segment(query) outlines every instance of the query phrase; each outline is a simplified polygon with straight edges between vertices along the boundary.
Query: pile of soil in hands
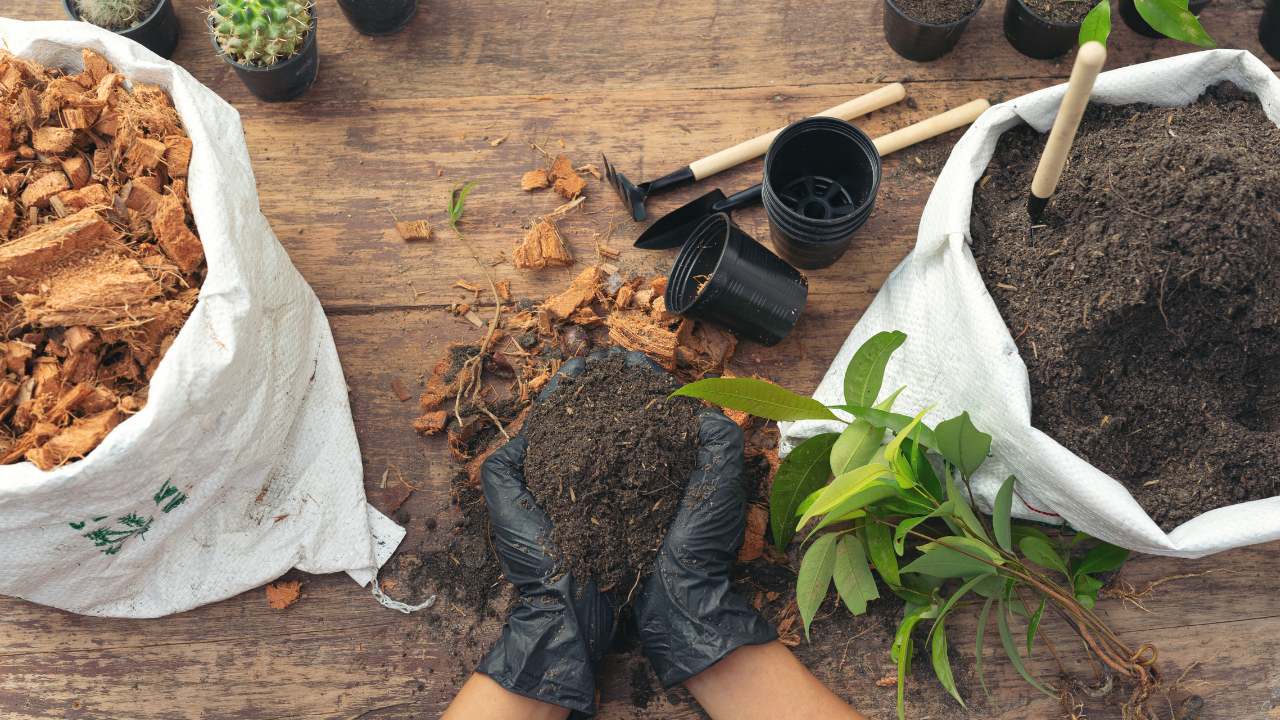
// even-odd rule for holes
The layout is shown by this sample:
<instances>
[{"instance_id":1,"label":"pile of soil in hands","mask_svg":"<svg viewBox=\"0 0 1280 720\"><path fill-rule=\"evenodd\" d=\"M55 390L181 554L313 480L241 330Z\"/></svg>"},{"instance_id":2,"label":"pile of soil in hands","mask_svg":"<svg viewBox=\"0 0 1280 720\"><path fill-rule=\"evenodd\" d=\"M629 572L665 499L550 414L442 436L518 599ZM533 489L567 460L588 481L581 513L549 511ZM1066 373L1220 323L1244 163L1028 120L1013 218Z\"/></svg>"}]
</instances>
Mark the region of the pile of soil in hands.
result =
<instances>
[{"instance_id":1,"label":"pile of soil in hands","mask_svg":"<svg viewBox=\"0 0 1280 720\"><path fill-rule=\"evenodd\" d=\"M957 21L972 13L977 6L978 0L892 0L893 4L905 14L916 21L931 24L945 24Z\"/></svg>"},{"instance_id":2,"label":"pile of soil in hands","mask_svg":"<svg viewBox=\"0 0 1280 720\"><path fill-rule=\"evenodd\" d=\"M1079 24L1096 4L1082 0L1022 0L1023 4L1037 16L1048 21L1059 24Z\"/></svg>"},{"instance_id":3,"label":"pile of soil in hands","mask_svg":"<svg viewBox=\"0 0 1280 720\"><path fill-rule=\"evenodd\" d=\"M601 589L627 589L649 572L658 548L677 509L697 456L699 402L685 398L666 398L680 383L648 367L628 366L622 353L587 360L585 372L575 378L562 377L549 397L534 405L522 431L529 443L524 468L528 488L554 525L551 540L562 566L580 582L593 577Z\"/></svg>"},{"instance_id":4,"label":"pile of soil in hands","mask_svg":"<svg viewBox=\"0 0 1280 720\"><path fill-rule=\"evenodd\" d=\"M185 178L193 147L167 94L159 86L134 83L130 89L102 56L85 49L82 72L70 74L0 52L0 308L0 348L4 373L0 380L0 464L29 461L46 470L87 455L119 422L145 405L148 382L196 302L204 274L202 246L191 225Z\"/></svg>"},{"instance_id":5,"label":"pile of soil in hands","mask_svg":"<svg viewBox=\"0 0 1280 720\"><path fill-rule=\"evenodd\" d=\"M1187 107L1093 106L1085 116L1061 184L1039 225L1030 226L1025 199L1045 139L1024 126L1005 133L973 199L973 252L988 288L1014 336L1030 376L1034 424L1122 483L1165 531L1212 508L1280 495L1280 286L1280 130L1266 116L1255 97L1223 83Z\"/></svg>"}]
</instances>

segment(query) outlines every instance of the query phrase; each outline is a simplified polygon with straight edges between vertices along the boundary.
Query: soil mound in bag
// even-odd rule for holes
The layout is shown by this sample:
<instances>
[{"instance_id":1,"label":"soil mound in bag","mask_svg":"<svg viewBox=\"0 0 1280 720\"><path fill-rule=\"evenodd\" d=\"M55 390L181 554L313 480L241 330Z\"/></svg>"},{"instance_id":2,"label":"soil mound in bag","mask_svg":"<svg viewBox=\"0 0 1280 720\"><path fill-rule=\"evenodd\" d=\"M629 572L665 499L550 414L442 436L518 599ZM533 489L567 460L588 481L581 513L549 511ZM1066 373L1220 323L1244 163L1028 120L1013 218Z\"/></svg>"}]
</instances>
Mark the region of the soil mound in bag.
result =
<instances>
[{"instance_id":1,"label":"soil mound in bag","mask_svg":"<svg viewBox=\"0 0 1280 720\"><path fill-rule=\"evenodd\" d=\"M1096 537L1140 552L1192 557L1280 538L1280 497L1238 502L1239 496L1222 498L1232 504L1212 509L1213 500L1192 510L1198 514L1165 532L1122 483L1101 467L1094 465L1050 436L1060 428L1037 428L1032 421L1033 401L1025 358L986 286L999 281L982 276L969 246L974 187L985 175L1003 133L1028 124L1039 133L1048 132L1066 88L1058 85L993 107L961 138L939 178L922 215L916 247L890 277L842 347L814 397L834 405L842 401L842 374L855 349L875 332L899 329L909 338L890 363L884 380L888 387L908 386L896 405L906 413L934 404L927 420L943 419L968 409L979 427L993 435L992 458L973 484L978 503L989 508L1000 483L1011 473L1019 478L1014 512L1025 518L1067 523ZM1226 81L1255 96L1263 114L1280 127L1280 80L1248 51L1215 50L1180 56L1103 73L1095 86L1092 102L1105 105L1144 104L1166 108L1192 105L1211 87ZM826 428L822 423L806 422L787 425L783 430L789 445ZM1200 187L1191 182L1185 190L1193 199L1201 193L1234 193L1231 203L1265 202L1227 188ZM1202 432L1203 412L1183 420L1186 434ZM1118 209L1101 205L1092 221L1108 222ZM1150 167L1147 178L1176 173L1177 168ZM1202 149L1207 139L1192 135L1185 142ZM1247 135L1239 140L1240 147L1259 149ZM1168 447L1195 447L1170 438ZM1162 519L1172 526L1180 517L1168 513ZM1132 150L1115 146L1109 151L1116 156ZM1187 392L1187 387L1167 387L1167 393ZM1152 418L1134 419L1145 428ZM1157 464L1170 458L1159 456L1150 459ZM1092 110L1093 116L1118 109ZM1113 457L1128 463L1142 459Z\"/></svg>"},{"instance_id":2,"label":"soil mound in bag","mask_svg":"<svg viewBox=\"0 0 1280 720\"><path fill-rule=\"evenodd\" d=\"M152 84L167 92L192 145L186 191L207 267L195 306L150 374L144 405L115 425L84 458L41 469L28 461L0 468L0 593L84 614L150 618L183 610L255 588L294 567L316 573L346 571L361 583L368 583L404 534L400 528L365 504L359 455L344 382L331 334L318 300L292 265L258 208L255 184L237 112L179 67L111 32L80 22L20 22L0 18L0 45L20 58L75 73L81 71L83 47L102 55L129 84Z\"/></svg>"}]
</instances>

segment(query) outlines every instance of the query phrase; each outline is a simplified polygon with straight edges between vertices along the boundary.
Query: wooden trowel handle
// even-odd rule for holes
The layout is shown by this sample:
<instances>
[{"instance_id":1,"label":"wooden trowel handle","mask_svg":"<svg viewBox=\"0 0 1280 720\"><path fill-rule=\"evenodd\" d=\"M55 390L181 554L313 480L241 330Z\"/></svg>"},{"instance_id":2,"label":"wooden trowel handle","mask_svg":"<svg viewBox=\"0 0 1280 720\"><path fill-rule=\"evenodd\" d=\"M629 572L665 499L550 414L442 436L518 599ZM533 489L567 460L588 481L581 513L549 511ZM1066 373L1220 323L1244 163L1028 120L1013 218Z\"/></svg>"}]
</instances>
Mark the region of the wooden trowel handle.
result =
<instances>
[{"instance_id":1,"label":"wooden trowel handle","mask_svg":"<svg viewBox=\"0 0 1280 720\"><path fill-rule=\"evenodd\" d=\"M700 180L758 157L764 155L773 140L784 128L780 128L688 164L696 180ZM901 101L906 95L904 86L900 83L893 83L817 114L821 116L850 120Z\"/></svg>"},{"instance_id":2,"label":"wooden trowel handle","mask_svg":"<svg viewBox=\"0 0 1280 720\"><path fill-rule=\"evenodd\" d=\"M972 123L991 106L987 99L977 99L953 109L875 139L874 144L882 157L907 147Z\"/></svg>"},{"instance_id":3,"label":"wooden trowel handle","mask_svg":"<svg viewBox=\"0 0 1280 720\"><path fill-rule=\"evenodd\" d=\"M1060 179L1083 114L1087 106L1095 81L1105 62L1106 50L1101 43L1092 41L1082 45L1078 52L1069 81L1068 87L1060 107L1031 186L1032 195L1044 201L1054 193Z\"/></svg>"}]
</instances>

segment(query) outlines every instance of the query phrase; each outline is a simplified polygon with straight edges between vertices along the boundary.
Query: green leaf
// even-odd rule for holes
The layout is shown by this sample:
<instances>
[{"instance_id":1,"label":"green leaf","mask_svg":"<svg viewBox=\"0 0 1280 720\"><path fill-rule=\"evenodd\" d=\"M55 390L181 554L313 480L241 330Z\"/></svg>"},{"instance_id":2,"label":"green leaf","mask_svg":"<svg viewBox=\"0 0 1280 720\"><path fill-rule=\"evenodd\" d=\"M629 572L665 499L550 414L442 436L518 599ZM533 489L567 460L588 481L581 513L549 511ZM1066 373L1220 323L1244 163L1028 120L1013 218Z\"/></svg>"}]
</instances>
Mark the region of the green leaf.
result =
<instances>
[{"instance_id":1,"label":"green leaf","mask_svg":"<svg viewBox=\"0 0 1280 720\"><path fill-rule=\"evenodd\" d=\"M1074 566L1073 574L1089 574L1106 572L1118 569L1126 562L1130 554L1128 550L1104 542L1093 548Z\"/></svg>"},{"instance_id":2,"label":"green leaf","mask_svg":"<svg viewBox=\"0 0 1280 720\"><path fill-rule=\"evenodd\" d=\"M900 433L913 422L914 418L900 413L891 412L877 407L870 407L851 405L842 405L834 407L849 413L859 420L863 420L875 426ZM933 447L935 440L933 430L923 423L919 423L915 432L917 439L927 447Z\"/></svg>"},{"instance_id":3,"label":"green leaf","mask_svg":"<svg viewBox=\"0 0 1280 720\"><path fill-rule=\"evenodd\" d=\"M832 473L838 476L868 464L876 454L882 443L885 431L864 421L858 420L849 425L840 434L830 452L830 466Z\"/></svg>"},{"instance_id":4,"label":"green leaf","mask_svg":"<svg viewBox=\"0 0 1280 720\"><path fill-rule=\"evenodd\" d=\"M900 720L904 719L904 693L905 683L913 655L913 641L911 635L915 627L922 619L936 617L936 608L932 606L916 606L908 605L904 611L904 616L897 629L894 641L891 647L891 656L897 664L898 713Z\"/></svg>"},{"instance_id":5,"label":"green leaf","mask_svg":"<svg viewBox=\"0 0 1280 720\"><path fill-rule=\"evenodd\" d=\"M998 579L994 576L988 576L980 575L970 579L956 589L941 607L938 614L939 620L945 618L956 604L968 593L980 584L991 580ZM937 629L936 625L931 629L931 633Z\"/></svg>"},{"instance_id":6,"label":"green leaf","mask_svg":"<svg viewBox=\"0 0 1280 720\"><path fill-rule=\"evenodd\" d=\"M993 509L993 529L999 546L1006 551L1013 552L1012 536L1011 515L1015 477L1011 475L1003 483L996 496Z\"/></svg>"},{"instance_id":7,"label":"green leaf","mask_svg":"<svg viewBox=\"0 0 1280 720\"><path fill-rule=\"evenodd\" d=\"M931 657L933 669L940 683L961 706L965 708L965 703L958 693L948 655L948 643L944 624L946 619L941 617L935 622L931 631L932 635L931 644Z\"/></svg>"},{"instance_id":8,"label":"green leaf","mask_svg":"<svg viewBox=\"0 0 1280 720\"><path fill-rule=\"evenodd\" d=\"M990 538L980 520L973 511L965 495L959 491L955 483L954 472L946 474L947 494L953 503L955 516L959 518L964 524L966 531L990 544Z\"/></svg>"},{"instance_id":9,"label":"green leaf","mask_svg":"<svg viewBox=\"0 0 1280 720\"><path fill-rule=\"evenodd\" d=\"M927 408L922 410L914 417L910 423L899 432L895 434L894 438L887 444L884 453L886 459L891 463L898 457L903 442L910 437L912 433L922 420L923 416L930 410Z\"/></svg>"},{"instance_id":10,"label":"green leaf","mask_svg":"<svg viewBox=\"0 0 1280 720\"><path fill-rule=\"evenodd\" d=\"M778 421L794 421L810 419L829 420L839 420L828 408L812 398L799 395L771 383L753 378L706 378L684 386L672 393L672 397L679 396L694 397L728 408L743 411L762 418Z\"/></svg>"},{"instance_id":11,"label":"green leaf","mask_svg":"<svg viewBox=\"0 0 1280 720\"><path fill-rule=\"evenodd\" d=\"M1003 601L998 601L997 612L996 616L998 629L1003 647L1015 669L1026 682L1049 697L1057 697L1049 689L1028 672L1014 643L1009 627L1007 609Z\"/></svg>"},{"instance_id":12,"label":"green leaf","mask_svg":"<svg viewBox=\"0 0 1280 720\"><path fill-rule=\"evenodd\" d=\"M1082 22L1078 38L1079 45L1092 41L1098 42L1105 45L1111 32L1111 15L1110 0L1101 0L1086 16Z\"/></svg>"},{"instance_id":13,"label":"green leaf","mask_svg":"<svg viewBox=\"0 0 1280 720\"><path fill-rule=\"evenodd\" d=\"M821 488L829 478L829 467L828 456L838 437L837 433L824 433L807 439L793 450L781 463L774 478L770 501L770 522L774 544L780 550L785 551L795 534L795 519L799 505L807 496Z\"/></svg>"},{"instance_id":14,"label":"green leaf","mask_svg":"<svg viewBox=\"0 0 1280 720\"><path fill-rule=\"evenodd\" d=\"M909 441L909 448L906 454L916 472L917 483L932 497L939 502L945 500L945 494L931 462L922 446L929 445L921 438L918 443Z\"/></svg>"},{"instance_id":15,"label":"green leaf","mask_svg":"<svg viewBox=\"0 0 1280 720\"><path fill-rule=\"evenodd\" d=\"M1029 620L1026 635L1026 644L1028 656L1030 656L1032 652L1034 640L1046 606L1046 602L1043 597L1038 607Z\"/></svg>"},{"instance_id":16,"label":"green leaf","mask_svg":"<svg viewBox=\"0 0 1280 720\"><path fill-rule=\"evenodd\" d=\"M830 533L822 536L809 547L802 560L797 582L797 605L803 621L806 637L809 638L809 628L813 618L826 596L832 579L835 562L835 546L841 534Z\"/></svg>"},{"instance_id":17,"label":"green leaf","mask_svg":"<svg viewBox=\"0 0 1280 720\"><path fill-rule=\"evenodd\" d=\"M935 449L960 470L966 478L971 477L984 462L989 452L992 438L975 427L970 419L968 412L963 412L960 416L939 423L934 432L936 444Z\"/></svg>"},{"instance_id":18,"label":"green leaf","mask_svg":"<svg viewBox=\"0 0 1280 720\"><path fill-rule=\"evenodd\" d=\"M993 574L997 572L997 566L1004 562L995 552L985 545L968 537L948 536L931 543L921 546L923 554L901 569L902 573L918 573L940 578L957 578Z\"/></svg>"},{"instance_id":19,"label":"green leaf","mask_svg":"<svg viewBox=\"0 0 1280 720\"><path fill-rule=\"evenodd\" d=\"M1082 597L1088 598L1089 602L1087 606L1091 610L1104 583L1091 575L1083 574L1078 574L1073 583L1074 591L1078 599Z\"/></svg>"},{"instance_id":20,"label":"green leaf","mask_svg":"<svg viewBox=\"0 0 1280 720\"><path fill-rule=\"evenodd\" d=\"M833 524L865 515L864 508L868 507L900 493L896 483L882 479L875 480L869 485L851 494L842 502L826 514L810 533L810 536L820 530ZM797 527L803 527L815 514L801 520Z\"/></svg>"},{"instance_id":21,"label":"green leaf","mask_svg":"<svg viewBox=\"0 0 1280 720\"><path fill-rule=\"evenodd\" d=\"M983 652L985 632L988 625L990 611L995 598L988 598L980 613L975 635L975 671L978 677L985 696L990 700L991 695L986 685L983 670Z\"/></svg>"},{"instance_id":22,"label":"green leaf","mask_svg":"<svg viewBox=\"0 0 1280 720\"><path fill-rule=\"evenodd\" d=\"M1035 537L1025 537L1020 542L1018 546L1024 556L1032 562L1044 568L1059 571L1065 576L1070 577L1066 561L1052 544Z\"/></svg>"},{"instance_id":23,"label":"green leaf","mask_svg":"<svg viewBox=\"0 0 1280 720\"><path fill-rule=\"evenodd\" d=\"M833 576L838 593L852 614L859 615L865 613L869 601L879 598L879 594L873 577L869 569L861 540L853 534L845 534L840 537L836 546Z\"/></svg>"},{"instance_id":24,"label":"green leaf","mask_svg":"<svg viewBox=\"0 0 1280 720\"><path fill-rule=\"evenodd\" d=\"M904 552L905 536L918 525L932 518L951 512L952 505L950 501L946 501L928 515L906 518L899 522L894 534L894 548L897 555L902 556Z\"/></svg>"},{"instance_id":25,"label":"green leaf","mask_svg":"<svg viewBox=\"0 0 1280 720\"><path fill-rule=\"evenodd\" d=\"M461 185L457 186L452 190L448 207L448 212L451 227L456 225L462 217L464 210L466 199L477 184L473 181L469 181Z\"/></svg>"},{"instance_id":26,"label":"green leaf","mask_svg":"<svg viewBox=\"0 0 1280 720\"><path fill-rule=\"evenodd\" d=\"M1217 44L1207 33L1196 16L1189 11L1187 0L1134 0L1136 8L1141 16L1153 29L1170 38L1196 45L1203 48L1214 48Z\"/></svg>"},{"instance_id":27,"label":"green leaf","mask_svg":"<svg viewBox=\"0 0 1280 720\"><path fill-rule=\"evenodd\" d=\"M880 391L886 366L891 356L906 340L907 336L898 330L876 334L863 343L855 352L847 368L844 378L845 401L851 405L869 406L875 403Z\"/></svg>"},{"instance_id":28,"label":"green leaf","mask_svg":"<svg viewBox=\"0 0 1280 720\"><path fill-rule=\"evenodd\" d=\"M890 585L901 585L900 573L890 527L880 522L869 522L865 529L865 535L870 558L883 579Z\"/></svg>"},{"instance_id":29,"label":"green leaf","mask_svg":"<svg viewBox=\"0 0 1280 720\"><path fill-rule=\"evenodd\" d=\"M1023 523L1015 523L1012 527L1012 539L1015 545L1019 544L1024 537L1035 537L1049 544L1053 544L1052 539L1045 533L1037 527Z\"/></svg>"},{"instance_id":30,"label":"green leaf","mask_svg":"<svg viewBox=\"0 0 1280 720\"><path fill-rule=\"evenodd\" d=\"M876 485L877 481L893 477L886 467L878 465L865 465L838 476L824 488L819 496L802 517L796 527L802 527L812 518L840 507L843 513L858 509L862 506L844 506L846 501L857 496L860 492ZM873 502L883 496L879 496L866 502ZM892 490L897 491L896 483L892 484Z\"/></svg>"},{"instance_id":31,"label":"green leaf","mask_svg":"<svg viewBox=\"0 0 1280 720\"><path fill-rule=\"evenodd\" d=\"M1076 598L1077 602L1084 608L1091 610L1096 606L1096 597L1087 595L1077 595Z\"/></svg>"}]
</instances>

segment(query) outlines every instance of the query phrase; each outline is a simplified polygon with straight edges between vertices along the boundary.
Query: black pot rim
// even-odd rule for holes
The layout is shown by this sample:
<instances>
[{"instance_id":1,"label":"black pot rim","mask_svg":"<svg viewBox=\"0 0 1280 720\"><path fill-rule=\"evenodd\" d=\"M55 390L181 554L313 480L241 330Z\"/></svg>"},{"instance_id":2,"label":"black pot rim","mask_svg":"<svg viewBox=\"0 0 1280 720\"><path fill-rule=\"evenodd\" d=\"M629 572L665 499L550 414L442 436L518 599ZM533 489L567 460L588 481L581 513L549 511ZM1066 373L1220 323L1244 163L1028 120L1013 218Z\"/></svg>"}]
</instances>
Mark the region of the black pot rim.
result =
<instances>
[{"instance_id":1,"label":"black pot rim","mask_svg":"<svg viewBox=\"0 0 1280 720\"><path fill-rule=\"evenodd\" d=\"M904 11L892 0L883 0L886 4L890 5L893 9L904 17L923 27L934 28L949 28L970 21L982 8L985 0L978 0L973 11L957 20L945 23L931 23L919 20Z\"/></svg>"},{"instance_id":2,"label":"black pot rim","mask_svg":"<svg viewBox=\"0 0 1280 720\"><path fill-rule=\"evenodd\" d=\"M714 280L721 271L732 238L731 221L726 213L716 213L707 217L696 226L673 264L668 285L667 302L669 311L678 314L684 314L704 300L712 298L716 289ZM705 252L712 249L711 242L718 242L716 263L708 278L707 282L700 291L692 293L687 303L674 302L681 299L683 287L692 279L689 275L692 271L695 260ZM718 238L704 237L716 223L720 225Z\"/></svg>"},{"instance_id":3,"label":"black pot rim","mask_svg":"<svg viewBox=\"0 0 1280 720\"><path fill-rule=\"evenodd\" d=\"M156 18L165 5L169 4L173 0L158 0L153 9L146 17L128 28L121 30L113 30L109 28L102 28L104 29L126 37L130 36L129 34L145 25ZM62 0L65 10L74 20L82 22L92 23L80 17L78 11L75 7L75 0ZM102 26L93 25L97 28Z\"/></svg>"},{"instance_id":4,"label":"black pot rim","mask_svg":"<svg viewBox=\"0 0 1280 720\"><path fill-rule=\"evenodd\" d=\"M223 59L226 63L235 67L240 71L252 73L257 72L270 72L286 66L304 56L315 41L318 26L317 15L314 2L307 7L310 17L310 25L308 35L302 48L297 51L293 56L269 66L261 66L240 63L234 60L224 53L213 33L213 21L211 16L207 16L207 25L210 31L210 39L217 55Z\"/></svg>"},{"instance_id":5,"label":"black pot rim","mask_svg":"<svg viewBox=\"0 0 1280 720\"><path fill-rule=\"evenodd\" d=\"M872 181L865 200L852 212L842 217L827 219L810 218L780 203L779 210L787 224L798 223L815 229L817 233L840 233L850 224L861 225L872 210L882 178L881 158L873 140L864 132L851 123L835 118L816 116L797 121L783 130L775 139L766 153L762 194L764 198L776 198L769 172L779 140L791 130L805 122L837 132L844 127L851 129L854 135L851 140L866 152L872 167ZM764 203L767 210L771 204L767 199Z\"/></svg>"},{"instance_id":6,"label":"black pot rim","mask_svg":"<svg viewBox=\"0 0 1280 720\"><path fill-rule=\"evenodd\" d=\"M1027 6L1024 0L1007 0L1010 2L1015 2L1026 12L1040 21L1051 27L1060 29L1075 28L1079 28L1083 22L1083 17L1079 22L1069 23L1064 23L1058 22L1045 18L1037 13L1031 8Z\"/></svg>"}]
</instances>

